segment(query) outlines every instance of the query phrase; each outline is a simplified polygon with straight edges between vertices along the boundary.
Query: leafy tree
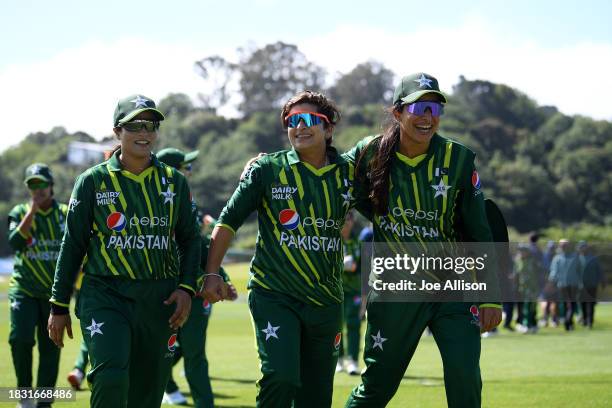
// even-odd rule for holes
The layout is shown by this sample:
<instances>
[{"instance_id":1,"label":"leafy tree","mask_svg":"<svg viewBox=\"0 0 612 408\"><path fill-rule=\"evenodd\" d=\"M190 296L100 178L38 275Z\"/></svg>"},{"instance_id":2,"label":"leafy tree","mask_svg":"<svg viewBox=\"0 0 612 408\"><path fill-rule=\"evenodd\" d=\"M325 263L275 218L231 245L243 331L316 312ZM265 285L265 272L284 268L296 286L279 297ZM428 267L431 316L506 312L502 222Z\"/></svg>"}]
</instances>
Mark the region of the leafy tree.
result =
<instances>
[{"instance_id":1,"label":"leafy tree","mask_svg":"<svg viewBox=\"0 0 612 408\"><path fill-rule=\"evenodd\" d=\"M358 65L349 72L338 79L335 85L330 88L330 95L340 104L344 106L359 107L369 104L390 104L392 99L394 74L381 63L376 61L368 61Z\"/></svg>"}]
</instances>

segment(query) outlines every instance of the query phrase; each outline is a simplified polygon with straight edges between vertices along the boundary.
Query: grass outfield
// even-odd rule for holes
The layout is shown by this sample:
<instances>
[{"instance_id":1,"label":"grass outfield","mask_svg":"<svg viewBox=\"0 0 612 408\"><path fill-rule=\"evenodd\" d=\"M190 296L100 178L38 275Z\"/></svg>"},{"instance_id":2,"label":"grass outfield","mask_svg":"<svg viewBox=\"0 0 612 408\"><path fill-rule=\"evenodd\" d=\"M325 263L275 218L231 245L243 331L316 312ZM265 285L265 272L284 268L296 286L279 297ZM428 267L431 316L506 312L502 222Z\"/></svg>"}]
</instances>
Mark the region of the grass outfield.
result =
<instances>
[{"instance_id":1,"label":"grass outfield","mask_svg":"<svg viewBox=\"0 0 612 408\"><path fill-rule=\"evenodd\" d=\"M595 330L588 331L579 327L575 332L566 333L561 329L546 329L534 336L504 333L494 338L483 339L481 364L483 381L483 407L612 407L612 303L597 306L597 321ZM247 265L231 265L228 270L241 295L236 303L226 302L215 306L209 327L207 348L216 403L220 407L254 407L256 389L254 383L259 375L257 359L248 309L245 303L246 291ZM388 407L437 407L446 406L440 357L432 337L424 337L397 393ZM8 346L8 322L6 292L7 282L0 282L0 336L2 340L0 367L0 386L14 386L15 378ZM359 377L352 377L342 373L336 376L333 407L342 407L350 391L359 381ZM62 357L58 386L68 386L65 377L71 368L78 350L80 332L77 338L68 341ZM77 402L55 403L59 407L88 407L89 391L77 392ZM188 389L180 364L175 369L175 379L185 393ZM14 403L0 403L0 407L15 407Z\"/></svg>"}]
</instances>

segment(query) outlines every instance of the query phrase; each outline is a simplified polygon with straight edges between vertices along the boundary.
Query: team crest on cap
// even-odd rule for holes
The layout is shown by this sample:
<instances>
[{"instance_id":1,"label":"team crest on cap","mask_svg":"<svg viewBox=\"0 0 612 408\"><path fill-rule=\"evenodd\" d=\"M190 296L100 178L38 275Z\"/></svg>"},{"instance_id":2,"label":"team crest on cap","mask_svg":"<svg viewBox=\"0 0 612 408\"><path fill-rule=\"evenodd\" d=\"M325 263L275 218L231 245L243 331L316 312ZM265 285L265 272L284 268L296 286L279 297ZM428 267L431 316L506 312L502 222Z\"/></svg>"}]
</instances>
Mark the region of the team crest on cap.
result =
<instances>
[{"instance_id":1,"label":"team crest on cap","mask_svg":"<svg viewBox=\"0 0 612 408\"><path fill-rule=\"evenodd\" d=\"M420 74L422 75L416 80L413 81L418 83L420 88L424 87L425 86L429 88L432 88L430 84L432 81L433 80L426 78L424 74Z\"/></svg>"},{"instance_id":2,"label":"team crest on cap","mask_svg":"<svg viewBox=\"0 0 612 408\"><path fill-rule=\"evenodd\" d=\"M290 230L294 230L299 225L300 219L299 214L295 210L289 209L284 209L279 212L279 220L281 224L285 229Z\"/></svg>"},{"instance_id":3,"label":"team crest on cap","mask_svg":"<svg viewBox=\"0 0 612 408\"><path fill-rule=\"evenodd\" d=\"M334 342L334 346L336 350L338 350L340 346L342 338L342 335L339 331L335 337Z\"/></svg>"},{"instance_id":4,"label":"team crest on cap","mask_svg":"<svg viewBox=\"0 0 612 408\"><path fill-rule=\"evenodd\" d=\"M134 108L147 107L148 107L149 100L139 95L134 99L129 101L130 102L134 103Z\"/></svg>"},{"instance_id":5,"label":"team crest on cap","mask_svg":"<svg viewBox=\"0 0 612 408\"><path fill-rule=\"evenodd\" d=\"M174 352L176 348L177 338L177 334L175 333L173 334L172 334L168 340L167 345L167 347L170 352Z\"/></svg>"},{"instance_id":6,"label":"team crest on cap","mask_svg":"<svg viewBox=\"0 0 612 408\"><path fill-rule=\"evenodd\" d=\"M473 187L476 189L480 189L481 187L481 181L478 173L475 169L472 174L472 179L471 177Z\"/></svg>"},{"instance_id":7,"label":"team crest on cap","mask_svg":"<svg viewBox=\"0 0 612 408\"><path fill-rule=\"evenodd\" d=\"M125 227L127 223L127 219L126 219L125 215L120 212L112 212L107 218L106 222L109 229L117 232L121 232Z\"/></svg>"}]
</instances>

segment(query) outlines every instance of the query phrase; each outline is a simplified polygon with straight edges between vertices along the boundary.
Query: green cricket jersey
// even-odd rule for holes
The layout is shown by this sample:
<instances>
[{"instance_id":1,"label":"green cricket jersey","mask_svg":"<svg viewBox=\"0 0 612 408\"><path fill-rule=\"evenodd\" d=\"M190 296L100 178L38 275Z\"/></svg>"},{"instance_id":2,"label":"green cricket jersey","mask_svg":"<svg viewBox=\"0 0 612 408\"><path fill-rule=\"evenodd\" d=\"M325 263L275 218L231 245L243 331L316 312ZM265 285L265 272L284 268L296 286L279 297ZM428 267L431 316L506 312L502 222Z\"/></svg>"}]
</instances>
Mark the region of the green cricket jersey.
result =
<instances>
[{"instance_id":1,"label":"green cricket jersey","mask_svg":"<svg viewBox=\"0 0 612 408\"><path fill-rule=\"evenodd\" d=\"M344 271L342 278L344 293L347 294L355 294L361 292L361 243L357 238L353 236L343 242L343 248L344 256L351 255L356 265L356 270L352 272L350 271Z\"/></svg>"},{"instance_id":2,"label":"green cricket jersey","mask_svg":"<svg viewBox=\"0 0 612 408\"><path fill-rule=\"evenodd\" d=\"M341 280L343 265L343 251L340 233L346 214L352 205L354 167L334 149L330 147L328 154L330 164L320 169L316 169L308 164L300 161L297 152L293 150L266 155L253 164L222 211L218 225L236 231L253 210L257 210L259 230L256 245L256 251L251 263L251 274L248 287L280 292L294 297L305 302L321 306L341 303L343 298Z\"/></svg>"},{"instance_id":3,"label":"green cricket jersey","mask_svg":"<svg viewBox=\"0 0 612 408\"><path fill-rule=\"evenodd\" d=\"M475 154L465 146L435 134L432 139L427 153L419 160L415 161L396 152L391 162L388 214L383 216L374 214L369 201L364 193L357 192L358 200L357 205L360 210L373 221L375 242L434 242L457 241L492 242L492 235L487 221L480 179L474 164ZM355 161L373 137L367 137L346 154L348 160ZM373 155L377 145L374 139L374 145L369 148L365 158L358 163L364 175L367 163ZM358 191L367 191L366 185Z\"/></svg>"},{"instance_id":4,"label":"green cricket jersey","mask_svg":"<svg viewBox=\"0 0 612 408\"><path fill-rule=\"evenodd\" d=\"M86 254L83 270L85 274L128 279L160 279L178 277L180 286L194 293L196 278L200 262L200 238L194 203L184 176L176 170L160 162L152 154L152 165L137 176L121 169L118 150L110 159L87 170L77 178L70 201L65 232L56 269L51 302L61 306L68 306L74 280ZM173 238L177 242L178 262L171 244Z\"/></svg>"},{"instance_id":5,"label":"green cricket jersey","mask_svg":"<svg viewBox=\"0 0 612 408\"><path fill-rule=\"evenodd\" d=\"M51 289L62 238L64 232L65 222L68 206L54 201L52 205L48 210L38 210L34 216L29 233L25 235L18 227L30 208L30 204L19 204L12 209L8 216L8 242L15 251L14 270L10 282L9 293L13 294L19 292L31 297L47 299L51 298Z\"/></svg>"}]
</instances>

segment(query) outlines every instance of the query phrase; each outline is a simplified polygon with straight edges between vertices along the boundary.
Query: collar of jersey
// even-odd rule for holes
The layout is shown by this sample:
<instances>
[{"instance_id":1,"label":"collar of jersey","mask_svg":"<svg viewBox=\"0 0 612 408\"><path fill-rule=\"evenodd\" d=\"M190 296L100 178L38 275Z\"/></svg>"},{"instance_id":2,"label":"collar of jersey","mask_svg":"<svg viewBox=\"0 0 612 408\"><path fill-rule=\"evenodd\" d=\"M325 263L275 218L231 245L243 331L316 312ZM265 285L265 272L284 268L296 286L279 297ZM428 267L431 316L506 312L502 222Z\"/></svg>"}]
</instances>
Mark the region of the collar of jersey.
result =
<instances>
[{"instance_id":1,"label":"collar of jersey","mask_svg":"<svg viewBox=\"0 0 612 408\"><path fill-rule=\"evenodd\" d=\"M56 202L57 201L53 200L52 204L47 210L43 210L39 208L36 212L42 215L45 216L49 215L55 208L56 206ZM29 209L29 205L28 203L28 207Z\"/></svg>"},{"instance_id":2,"label":"collar of jersey","mask_svg":"<svg viewBox=\"0 0 612 408\"><path fill-rule=\"evenodd\" d=\"M346 162L346 160L343 156L339 155L337 151L334 147L328 146L326 151L330 164L319 169L317 169L313 166L306 162L302 162L306 168L315 174L315 175L320 176L332 169L337 165ZM287 153L287 157L289 165L293 165L297 163L301 162L298 154L293 148Z\"/></svg>"},{"instance_id":3,"label":"collar of jersey","mask_svg":"<svg viewBox=\"0 0 612 408\"><path fill-rule=\"evenodd\" d=\"M123 175L136 181L141 181L152 172L154 167L162 167L159 161L155 155L151 153L151 160L152 166L151 166L138 175L136 175L122 168L119 158L120 150L119 148L109 159L108 162L107 161L109 170L114 171L120 171L122 175Z\"/></svg>"},{"instance_id":4,"label":"collar of jersey","mask_svg":"<svg viewBox=\"0 0 612 408\"><path fill-rule=\"evenodd\" d=\"M405 164L409 167L409 172L415 171L417 170L427 163L433 154L437 146L440 141L440 137L436 132L432 138L430 144L426 153L415 158L411 159L399 153L399 142L396 151L395 160L398 160ZM415 159L419 158L422 156L426 156L420 160L417 164L413 164Z\"/></svg>"}]
</instances>

